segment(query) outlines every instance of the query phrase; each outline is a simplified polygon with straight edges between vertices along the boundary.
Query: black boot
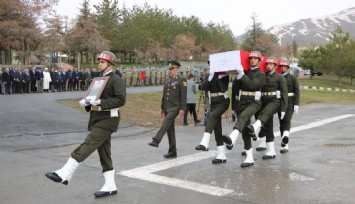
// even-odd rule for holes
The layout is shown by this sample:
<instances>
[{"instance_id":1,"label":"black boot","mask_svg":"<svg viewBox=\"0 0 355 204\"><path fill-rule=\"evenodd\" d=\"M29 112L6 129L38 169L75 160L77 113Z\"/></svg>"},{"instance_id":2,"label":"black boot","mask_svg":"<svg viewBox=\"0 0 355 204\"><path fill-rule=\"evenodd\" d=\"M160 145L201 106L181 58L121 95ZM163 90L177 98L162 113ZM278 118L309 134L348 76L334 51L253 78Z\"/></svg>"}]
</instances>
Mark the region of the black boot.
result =
<instances>
[{"instance_id":1,"label":"black boot","mask_svg":"<svg viewBox=\"0 0 355 204\"><path fill-rule=\"evenodd\" d=\"M149 146L158 147L159 146L159 142L155 139L153 137L153 140L147 144L151 145Z\"/></svg>"},{"instance_id":2,"label":"black boot","mask_svg":"<svg viewBox=\"0 0 355 204\"><path fill-rule=\"evenodd\" d=\"M253 126L250 124L245 128L247 128L249 136L251 137L253 141L256 141L257 140L257 136L255 135L255 131Z\"/></svg>"},{"instance_id":3,"label":"black boot","mask_svg":"<svg viewBox=\"0 0 355 204\"><path fill-rule=\"evenodd\" d=\"M177 157L177 153L175 152L168 152L167 154L163 155L165 158L176 158Z\"/></svg>"},{"instance_id":4,"label":"black boot","mask_svg":"<svg viewBox=\"0 0 355 204\"><path fill-rule=\"evenodd\" d=\"M199 145L195 147L195 150L208 151L209 149L202 145Z\"/></svg>"}]
</instances>

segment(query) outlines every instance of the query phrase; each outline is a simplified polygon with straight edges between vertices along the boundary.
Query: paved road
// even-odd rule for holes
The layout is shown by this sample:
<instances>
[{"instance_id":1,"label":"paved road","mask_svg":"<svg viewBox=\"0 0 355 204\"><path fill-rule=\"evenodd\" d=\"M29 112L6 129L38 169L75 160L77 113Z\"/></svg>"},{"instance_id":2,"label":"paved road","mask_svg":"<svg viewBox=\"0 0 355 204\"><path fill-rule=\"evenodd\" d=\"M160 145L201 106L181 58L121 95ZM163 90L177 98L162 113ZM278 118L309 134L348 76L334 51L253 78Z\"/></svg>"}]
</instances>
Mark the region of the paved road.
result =
<instances>
[{"instance_id":1,"label":"paved road","mask_svg":"<svg viewBox=\"0 0 355 204\"><path fill-rule=\"evenodd\" d=\"M112 141L112 155L117 173L116 182L119 189L118 195L96 200L92 194L103 185L103 180L96 152L82 163L68 186L54 183L45 178L44 173L61 167L68 158L70 153L86 137L87 114L57 103L58 99L81 98L83 93L76 93L64 93L0 96L0 202L6 204L26 203L30 204L45 203L178 203L265 203L355 203L354 191L355 165L355 105L325 105L315 104L301 107L299 114L295 116L290 141L290 152L285 155L277 155L276 159L269 161L263 161L261 152L255 153L255 166L241 170L240 165L244 158L239 154L243 147L239 137L236 147L227 153L228 163L223 165L212 165L211 161L215 155L215 141L211 140L210 152L198 152L193 149L200 141L203 131L203 126L176 127L177 135L178 159L166 160L161 156L167 152L167 137L164 138L159 148L154 148L147 145L157 130L121 124L118 132L114 134ZM129 88L128 93L155 91L161 91L161 87L147 87L150 89ZM224 118L223 122L224 132L229 133L234 125ZM279 150L280 138L276 137L277 151Z\"/></svg>"}]
</instances>

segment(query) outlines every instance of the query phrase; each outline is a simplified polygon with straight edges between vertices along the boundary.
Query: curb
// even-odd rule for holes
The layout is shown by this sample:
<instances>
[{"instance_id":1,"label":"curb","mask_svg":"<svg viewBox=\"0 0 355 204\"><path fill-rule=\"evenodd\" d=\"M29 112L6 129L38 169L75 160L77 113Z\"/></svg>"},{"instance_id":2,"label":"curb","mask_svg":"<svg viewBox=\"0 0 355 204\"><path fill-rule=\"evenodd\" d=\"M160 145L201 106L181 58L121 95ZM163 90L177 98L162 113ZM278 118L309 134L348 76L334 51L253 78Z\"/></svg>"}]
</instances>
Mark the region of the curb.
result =
<instances>
[{"instance_id":1,"label":"curb","mask_svg":"<svg viewBox=\"0 0 355 204\"><path fill-rule=\"evenodd\" d=\"M350 93L355 93L355 90L349 89L333 88L322 87L310 86L300 86L300 89L303 90L314 90L329 91L341 92Z\"/></svg>"}]
</instances>

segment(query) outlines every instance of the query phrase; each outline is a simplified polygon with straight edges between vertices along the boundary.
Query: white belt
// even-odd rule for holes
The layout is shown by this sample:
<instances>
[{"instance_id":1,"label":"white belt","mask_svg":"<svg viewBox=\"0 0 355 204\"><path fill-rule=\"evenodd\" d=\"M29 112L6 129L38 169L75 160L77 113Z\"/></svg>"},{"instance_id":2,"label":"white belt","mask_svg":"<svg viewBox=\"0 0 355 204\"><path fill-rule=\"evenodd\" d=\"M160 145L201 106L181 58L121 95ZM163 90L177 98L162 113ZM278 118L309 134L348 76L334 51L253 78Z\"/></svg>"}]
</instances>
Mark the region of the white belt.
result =
<instances>
[{"instance_id":1,"label":"white belt","mask_svg":"<svg viewBox=\"0 0 355 204\"><path fill-rule=\"evenodd\" d=\"M110 112L110 116L113 117L118 117L118 114L119 108L115 108L106 110L102 110L101 106L91 106L91 111L108 111Z\"/></svg>"},{"instance_id":2,"label":"white belt","mask_svg":"<svg viewBox=\"0 0 355 204\"><path fill-rule=\"evenodd\" d=\"M221 92L217 92L219 93L211 93L210 96L213 97L223 96L225 94Z\"/></svg>"},{"instance_id":3,"label":"white belt","mask_svg":"<svg viewBox=\"0 0 355 204\"><path fill-rule=\"evenodd\" d=\"M294 96L294 93L288 93L288 96Z\"/></svg>"},{"instance_id":4,"label":"white belt","mask_svg":"<svg viewBox=\"0 0 355 204\"><path fill-rule=\"evenodd\" d=\"M255 96L255 92L243 91L241 91L241 95L246 96Z\"/></svg>"},{"instance_id":5,"label":"white belt","mask_svg":"<svg viewBox=\"0 0 355 204\"><path fill-rule=\"evenodd\" d=\"M275 92L262 92L261 95L264 96L276 96L277 93Z\"/></svg>"}]
</instances>

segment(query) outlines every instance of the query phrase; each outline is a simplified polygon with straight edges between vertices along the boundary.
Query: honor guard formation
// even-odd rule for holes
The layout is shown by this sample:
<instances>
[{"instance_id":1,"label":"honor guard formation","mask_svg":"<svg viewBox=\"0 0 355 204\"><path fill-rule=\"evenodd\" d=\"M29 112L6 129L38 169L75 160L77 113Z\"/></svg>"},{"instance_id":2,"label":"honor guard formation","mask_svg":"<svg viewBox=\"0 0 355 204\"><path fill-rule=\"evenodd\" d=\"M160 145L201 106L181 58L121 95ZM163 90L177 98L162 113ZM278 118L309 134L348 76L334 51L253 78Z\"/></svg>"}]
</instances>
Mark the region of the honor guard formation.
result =
<instances>
[{"instance_id":1,"label":"honor guard formation","mask_svg":"<svg viewBox=\"0 0 355 204\"><path fill-rule=\"evenodd\" d=\"M74 149L65 165L60 169L44 174L52 181L68 185L74 173L81 163L92 153L97 150L99 154L104 180L104 186L94 193L94 197L102 197L118 193L114 178L115 174L111 157L111 134L117 131L120 119L120 107L124 106L126 99L126 86L153 85L163 84L163 92L161 102L160 118L164 120L159 130L148 144L153 147L158 148L165 134L167 134L169 147L168 152L162 156L168 159L177 158L175 121L178 116L183 122L183 126L188 125L187 120L188 113L192 114L196 126L201 122L197 117L196 110L196 99L197 89L201 91L198 109L202 100L205 105L204 109L205 113L204 130L201 134L203 139L194 148L199 151L210 151L210 136L214 133L217 149L217 156L212 160L212 164L223 164L227 163L226 150L232 150L239 136L243 138L244 148L241 154L247 156L241 165L242 168L253 166L254 162L252 141L261 140L255 151L266 151L262 159L266 160L275 158L276 154L274 142L273 118L276 113L279 119L281 136L281 148L280 153L288 153L289 147L291 121L293 114L298 113L300 96L299 85L296 77L288 73L289 63L283 59L279 60L274 57L268 57L265 62L265 73L260 66L264 58L259 51L251 51L247 57L249 67L245 69L241 65L235 70L219 71L206 69L199 76L200 81L196 84L195 80L196 75L192 74L187 75L188 80L178 72L181 67L180 61L172 60L167 62L167 72L160 72L152 69L147 72L136 72L137 70L125 70L121 77L114 73L114 68L116 57L111 51L102 51L98 57L99 65L99 76L106 78L107 82L98 100L84 98L78 102L90 115L88 126L89 133L83 143ZM229 108L231 103L232 108L234 125L229 135L222 135L222 117ZM232 80L232 96L228 94L229 84ZM279 74L276 67L280 69Z\"/></svg>"}]
</instances>

